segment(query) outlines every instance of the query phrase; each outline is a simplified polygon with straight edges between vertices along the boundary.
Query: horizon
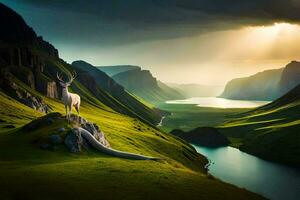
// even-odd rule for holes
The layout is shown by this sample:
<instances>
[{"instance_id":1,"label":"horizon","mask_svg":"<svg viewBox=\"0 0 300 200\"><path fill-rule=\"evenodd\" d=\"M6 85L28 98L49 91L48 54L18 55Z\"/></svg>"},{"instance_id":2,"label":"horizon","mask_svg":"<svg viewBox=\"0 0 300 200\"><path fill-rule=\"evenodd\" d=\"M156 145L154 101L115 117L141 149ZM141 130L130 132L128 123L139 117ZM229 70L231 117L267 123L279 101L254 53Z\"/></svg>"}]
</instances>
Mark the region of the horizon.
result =
<instances>
[{"instance_id":1,"label":"horizon","mask_svg":"<svg viewBox=\"0 0 300 200\"><path fill-rule=\"evenodd\" d=\"M168 83L212 85L219 85L224 86L229 81L235 78L247 77L265 70L283 68L291 61L300 59L300 31L298 20L286 15L285 9L279 16L270 16L275 12L270 8L268 15L252 16L250 11L255 10L251 6L245 10L250 12L240 16L229 8L224 2L220 1L221 15L205 4L199 11L193 11L191 6L198 3L191 1L191 5L182 2L175 4L167 0L163 6L156 2L149 2L142 4L132 1L127 6L120 2L115 4L99 1L93 1L89 4L83 4L79 1L67 2L54 1L50 2L46 0L37 2L33 0L22 1L18 0L4 0L3 3L20 13L27 23L40 35L55 46L59 51L60 57L69 63L78 60L83 60L97 66L128 65L135 65L150 71L158 80ZM144 9L146 5L150 10L139 20L140 11L130 14L123 11L129 11L136 7ZM108 11L117 12L125 19L118 19L110 15ZM244 8L243 3L235 5L235 9ZM175 15L176 11L183 15L179 18ZM260 9L260 4L256 2L256 9ZM297 9L300 4L296 4L292 7ZM159 13L155 18L152 13ZM106 12L102 7L108 9Z\"/></svg>"}]
</instances>

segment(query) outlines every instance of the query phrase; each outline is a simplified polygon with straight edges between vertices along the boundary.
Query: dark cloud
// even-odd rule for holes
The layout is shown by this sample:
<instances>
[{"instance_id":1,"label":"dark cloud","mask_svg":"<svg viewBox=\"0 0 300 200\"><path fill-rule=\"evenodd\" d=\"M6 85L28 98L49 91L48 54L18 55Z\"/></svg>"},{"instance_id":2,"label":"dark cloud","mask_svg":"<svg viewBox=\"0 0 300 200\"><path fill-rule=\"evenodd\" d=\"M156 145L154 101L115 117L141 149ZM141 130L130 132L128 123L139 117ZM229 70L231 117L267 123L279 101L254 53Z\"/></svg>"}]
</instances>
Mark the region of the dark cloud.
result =
<instances>
[{"instance_id":1,"label":"dark cloud","mask_svg":"<svg viewBox=\"0 0 300 200\"><path fill-rule=\"evenodd\" d=\"M74 44L74 41L93 44L117 44L144 41L154 39L160 39L189 36L208 31L231 29L245 25L253 25L268 24L280 21L285 21L297 23L300 22L300 0L150 0L146 1L136 0L92 0L88 1L70 0L5 0L9 5L13 5L16 9L21 11L30 24L42 34L55 39Z\"/></svg>"}]
</instances>

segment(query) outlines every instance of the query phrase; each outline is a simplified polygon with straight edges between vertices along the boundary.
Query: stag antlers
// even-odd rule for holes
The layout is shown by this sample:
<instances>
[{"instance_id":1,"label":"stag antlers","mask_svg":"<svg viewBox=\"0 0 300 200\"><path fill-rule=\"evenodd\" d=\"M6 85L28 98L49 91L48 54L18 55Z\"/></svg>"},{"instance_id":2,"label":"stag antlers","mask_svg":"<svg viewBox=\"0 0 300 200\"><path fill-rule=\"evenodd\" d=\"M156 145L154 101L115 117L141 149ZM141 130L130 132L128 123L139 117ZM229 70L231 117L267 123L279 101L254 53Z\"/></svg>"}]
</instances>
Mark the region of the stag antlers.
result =
<instances>
[{"instance_id":1,"label":"stag antlers","mask_svg":"<svg viewBox=\"0 0 300 200\"><path fill-rule=\"evenodd\" d=\"M64 81L62 75L62 73L58 73L57 71L57 79L61 82L68 84L71 84L73 81L77 76L77 75L76 71L72 71L74 72L71 72L71 76L68 76L69 81L67 82Z\"/></svg>"}]
</instances>

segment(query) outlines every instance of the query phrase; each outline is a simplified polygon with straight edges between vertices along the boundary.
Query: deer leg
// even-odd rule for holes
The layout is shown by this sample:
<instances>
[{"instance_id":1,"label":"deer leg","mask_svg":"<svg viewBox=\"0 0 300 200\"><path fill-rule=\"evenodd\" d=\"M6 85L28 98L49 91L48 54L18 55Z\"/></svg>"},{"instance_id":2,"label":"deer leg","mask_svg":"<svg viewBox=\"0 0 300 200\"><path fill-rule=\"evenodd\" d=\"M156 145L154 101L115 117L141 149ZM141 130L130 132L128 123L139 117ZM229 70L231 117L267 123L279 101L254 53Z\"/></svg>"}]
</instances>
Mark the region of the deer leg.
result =
<instances>
[{"instance_id":1,"label":"deer leg","mask_svg":"<svg viewBox=\"0 0 300 200\"><path fill-rule=\"evenodd\" d=\"M79 125L79 116L80 112L79 109L79 104L76 104L75 108L77 112L78 116L77 114L77 122Z\"/></svg>"},{"instance_id":2,"label":"deer leg","mask_svg":"<svg viewBox=\"0 0 300 200\"><path fill-rule=\"evenodd\" d=\"M66 117L68 120L68 112L67 105L65 105Z\"/></svg>"},{"instance_id":3,"label":"deer leg","mask_svg":"<svg viewBox=\"0 0 300 200\"><path fill-rule=\"evenodd\" d=\"M69 105L69 110L68 114L69 118L69 123L70 121L72 108L72 105Z\"/></svg>"}]
</instances>

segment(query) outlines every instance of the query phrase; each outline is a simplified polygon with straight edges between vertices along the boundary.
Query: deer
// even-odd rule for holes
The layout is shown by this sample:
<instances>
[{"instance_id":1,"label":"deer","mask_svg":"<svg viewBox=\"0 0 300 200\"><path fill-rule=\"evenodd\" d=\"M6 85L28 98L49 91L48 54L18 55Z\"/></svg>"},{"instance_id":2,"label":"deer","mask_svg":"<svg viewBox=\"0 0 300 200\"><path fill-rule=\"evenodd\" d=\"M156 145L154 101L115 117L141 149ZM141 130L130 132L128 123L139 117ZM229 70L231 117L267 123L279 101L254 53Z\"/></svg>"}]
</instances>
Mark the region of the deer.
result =
<instances>
[{"instance_id":1,"label":"deer","mask_svg":"<svg viewBox=\"0 0 300 200\"><path fill-rule=\"evenodd\" d=\"M73 105L74 106L79 116L80 112L80 110L79 112L81 100L79 95L74 93L68 92L68 88L76 77L76 73L75 70L72 74L71 72L71 77L68 76L69 79L68 82L66 82L62 79L62 75L57 73L57 78L62 88L62 100L64 104L66 112L66 117L70 123L70 116L72 109Z\"/></svg>"}]
</instances>

